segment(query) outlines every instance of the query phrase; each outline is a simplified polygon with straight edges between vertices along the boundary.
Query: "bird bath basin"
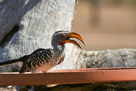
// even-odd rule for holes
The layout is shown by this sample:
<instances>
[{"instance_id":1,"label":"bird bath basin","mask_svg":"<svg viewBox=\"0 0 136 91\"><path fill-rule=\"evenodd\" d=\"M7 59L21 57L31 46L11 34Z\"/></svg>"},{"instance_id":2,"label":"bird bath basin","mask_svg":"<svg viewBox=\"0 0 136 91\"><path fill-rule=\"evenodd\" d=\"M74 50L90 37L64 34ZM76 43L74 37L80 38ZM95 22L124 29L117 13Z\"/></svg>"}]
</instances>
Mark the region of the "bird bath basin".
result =
<instances>
[{"instance_id":1,"label":"bird bath basin","mask_svg":"<svg viewBox=\"0 0 136 91\"><path fill-rule=\"evenodd\" d=\"M0 73L0 84L1 86L14 85L38 85L55 84L71 84L88 83L98 83L115 82L125 82L136 81L136 69L135 67L123 68L118 67L116 68L96 68L78 69L60 70L51 70L47 72L49 73L41 73L29 74L31 73L19 74L18 72L14 72Z\"/></svg>"}]
</instances>

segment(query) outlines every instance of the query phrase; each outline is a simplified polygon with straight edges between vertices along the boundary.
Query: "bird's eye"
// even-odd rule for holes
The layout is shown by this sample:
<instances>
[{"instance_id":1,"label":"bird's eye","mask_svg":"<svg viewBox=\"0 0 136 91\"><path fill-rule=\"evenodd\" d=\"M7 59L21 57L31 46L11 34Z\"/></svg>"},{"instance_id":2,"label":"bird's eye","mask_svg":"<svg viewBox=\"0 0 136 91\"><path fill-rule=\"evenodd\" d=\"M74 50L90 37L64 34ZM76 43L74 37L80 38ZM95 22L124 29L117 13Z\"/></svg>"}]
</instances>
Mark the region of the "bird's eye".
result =
<instances>
[{"instance_id":1,"label":"bird's eye","mask_svg":"<svg viewBox=\"0 0 136 91\"><path fill-rule=\"evenodd\" d=\"M63 33L61 34L63 38L67 36L65 35L67 34Z\"/></svg>"}]
</instances>

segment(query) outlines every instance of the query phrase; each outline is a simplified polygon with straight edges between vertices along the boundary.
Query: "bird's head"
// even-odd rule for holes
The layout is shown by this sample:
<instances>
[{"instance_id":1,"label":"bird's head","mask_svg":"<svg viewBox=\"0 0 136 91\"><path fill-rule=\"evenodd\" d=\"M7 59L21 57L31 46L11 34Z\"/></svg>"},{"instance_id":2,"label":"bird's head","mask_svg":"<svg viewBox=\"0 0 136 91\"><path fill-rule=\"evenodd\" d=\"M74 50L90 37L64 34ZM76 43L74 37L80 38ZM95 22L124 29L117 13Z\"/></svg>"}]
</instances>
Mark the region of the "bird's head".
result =
<instances>
[{"instance_id":1,"label":"bird's head","mask_svg":"<svg viewBox=\"0 0 136 91\"><path fill-rule=\"evenodd\" d=\"M62 46L66 43L71 43L76 45L82 49L80 45L74 40L70 39L73 38L75 38L79 40L84 44L82 37L77 33L73 32L65 31L58 31L54 33L52 39L52 46L54 46L58 45Z\"/></svg>"}]
</instances>

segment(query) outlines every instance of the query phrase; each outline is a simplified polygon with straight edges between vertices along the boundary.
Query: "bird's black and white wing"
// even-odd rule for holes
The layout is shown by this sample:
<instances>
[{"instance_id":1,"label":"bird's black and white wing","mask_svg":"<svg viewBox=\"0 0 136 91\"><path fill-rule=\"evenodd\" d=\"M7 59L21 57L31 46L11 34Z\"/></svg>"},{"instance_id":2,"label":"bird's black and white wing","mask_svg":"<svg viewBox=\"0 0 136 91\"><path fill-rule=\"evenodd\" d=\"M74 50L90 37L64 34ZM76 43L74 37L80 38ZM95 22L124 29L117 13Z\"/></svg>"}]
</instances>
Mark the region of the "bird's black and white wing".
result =
<instances>
[{"instance_id":1,"label":"bird's black and white wing","mask_svg":"<svg viewBox=\"0 0 136 91\"><path fill-rule=\"evenodd\" d=\"M20 73L24 73L25 72L30 71L37 68L38 67L39 67L47 63L52 60L54 53L53 49L40 49L42 50L37 50L32 53L25 61L22 66L20 70Z\"/></svg>"},{"instance_id":2,"label":"bird's black and white wing","mask_svg":"<svg viewBox=\"0 0 136 91\"><path fill-rule=\"evenodd\" d=\"M35 50L34 52L29 55L26 55L17 59L8 60L6 61L0 62L0 67L3 66L16 63L19 62L23 62L24 63L26 59L27 59L33 54L34 54L39 51L46 50L42 48L39 49Z\"/></svg>"}]
</instances>

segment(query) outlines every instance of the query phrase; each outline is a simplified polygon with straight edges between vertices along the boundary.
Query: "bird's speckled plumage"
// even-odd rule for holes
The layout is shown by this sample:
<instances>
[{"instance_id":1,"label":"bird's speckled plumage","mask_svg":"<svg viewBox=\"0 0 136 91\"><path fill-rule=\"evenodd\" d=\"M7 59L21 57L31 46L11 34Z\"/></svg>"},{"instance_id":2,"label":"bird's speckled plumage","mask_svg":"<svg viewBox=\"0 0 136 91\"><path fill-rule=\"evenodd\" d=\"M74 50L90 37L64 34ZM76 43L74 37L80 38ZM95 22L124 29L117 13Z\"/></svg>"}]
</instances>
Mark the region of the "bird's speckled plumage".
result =
<instances>
[{"instance_id":1,"label":"bird's speckled plumage","mask_svg":"<svg viewBox=\"0 0 136 91\"><path fill-rule=\"evenodd\" d=\"M29 72L27 71L32 71L34 73L38 73L45 72L50 69L57 65L57 64L62 63L58 61L63 61L64 59L64 52L63 54L65 46L63 45L59 45L58 42L62 40L62 37L59 35L62 33L64 33L64 31L59 31L55 33L54 34L52 39L52 43L53 49L43 49L38 51L38 50L30 55L25 61L22 66L20 72L20 73ZM67 31L66 32L67 34Z\"/></svg>"},{"instance_id":2,"label":"bird's speckled plumage","mask_svg":"<svg viewBox=\"0 0 136 91\"><path fill-rule=\"evenodd\" d=\"M51 49L44 49L46 50L41 50L33 54L29 57L28 57L24 63L21 68L20 73L22 73L33 70L39 67L43 66L49 62L49 61L53 59L54 53L55 52Z\"/></svg>"},{"instance_id":3,"label":"bird's speckled plumage","mask_svg":"<svg viewBox=\"0 0 136 91\"><path fill-rule=\"evenodd\" d=\"M51 43L53 47L53 49L43 49L41 48L36 50L32 53L30 55L26 55L18 59L10 60L3 62L0 63L0 66L2 66L18 62L22 61L23 63L23 64L20 70L20 73L29 72L27 71L32 71L34 73L38 73L45 72L52 68L58 64L62 63L64 59L65 55L64 51L65 47L64 43L72 43L76 45L81 48L81 47L76 41L69 39L71 38L75 38L79 39L82 43L84 43L80 35L74 32L62 31L58 31L53 34Z\"/></svg>"}]
</instances>

